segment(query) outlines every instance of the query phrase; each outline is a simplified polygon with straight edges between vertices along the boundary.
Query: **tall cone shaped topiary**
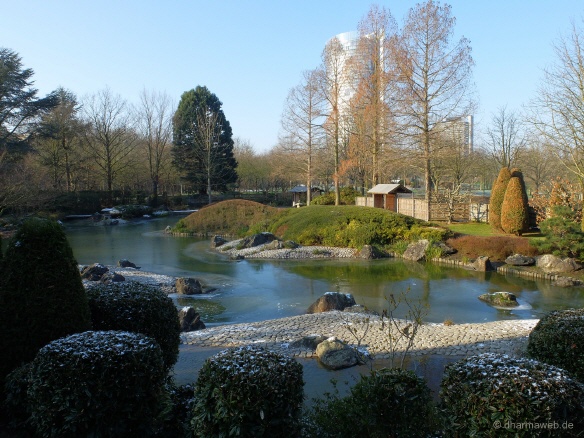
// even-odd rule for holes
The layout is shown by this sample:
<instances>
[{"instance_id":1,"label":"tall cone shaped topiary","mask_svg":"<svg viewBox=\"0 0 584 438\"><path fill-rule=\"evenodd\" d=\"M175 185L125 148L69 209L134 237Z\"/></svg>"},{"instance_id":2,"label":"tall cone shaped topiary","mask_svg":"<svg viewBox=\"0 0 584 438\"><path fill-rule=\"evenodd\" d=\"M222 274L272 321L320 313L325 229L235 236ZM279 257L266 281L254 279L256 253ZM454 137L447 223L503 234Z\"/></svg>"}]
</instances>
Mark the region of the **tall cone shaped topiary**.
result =
<instances>
[{"instance_id":1,"label":"tall cone shaped topiary","mask_svg":"<svg viewBox=\"0 0 584 438\"><path fill-rule=\"evenodd\" d=\"M518 176L513 176L508 183L501 209L501 225L504 232L521 236L523 232L527 230L529 225L528 208L528 202L524 184L522 179L520 171Z\"/></svg>"},{"instance_id":2,"label":"tall cone shaped topiary","mask_svg":"<svg viewBox=\"0 0 584 438\"><path fill-rule=\"evenodd\" d=\"M64 232L59 224L53 221L33 217L24 222L11 240L4 256L0 292L0 348L3 358L0 362L0 380L2 384L7 374L16 367L33 359L40 348L52 341L73 333L86 331L92 328L88 300L80 276L78 266Z\"/></svg>"},{"instance_id":3,"label":"tall cone shaped topiary","mask_svg":"<svg viewBox=\"0 0 584 438\"><path fill-rule=\"evenodd\" d=\"M500 230L502 229L501 224L501 208L508 183L511 177L511 173L508 167L503 167L500 171L498 176L494 182L492 187L489 205L489 222L493 228Z\"/></svg>"}]
</instances>

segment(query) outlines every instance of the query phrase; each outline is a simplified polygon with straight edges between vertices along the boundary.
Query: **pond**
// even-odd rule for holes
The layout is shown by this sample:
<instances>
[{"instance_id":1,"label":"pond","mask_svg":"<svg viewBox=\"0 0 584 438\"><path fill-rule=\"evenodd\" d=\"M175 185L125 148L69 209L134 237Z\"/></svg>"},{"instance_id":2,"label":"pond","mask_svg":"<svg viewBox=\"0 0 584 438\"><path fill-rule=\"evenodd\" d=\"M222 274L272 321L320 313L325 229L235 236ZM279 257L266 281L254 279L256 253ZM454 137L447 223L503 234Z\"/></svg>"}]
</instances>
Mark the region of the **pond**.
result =
<instances>
[{"instance_id":1,"label":"pond","mask_svg":"<svg viewBox=\"0 0 584 438\"><path fill-rule=\"evenodd\" d=\"M334 291L352 294L357 303L379 312L387 307L387 298L390 294L399 295L404 292L410 301L423 303L428 309L426 322L442 322L450 319L456 324L512 319L540 318L543 314L552 310L584 306L584 290L580 288L558 288L545 281L536 281L493 273L482 273L428 263L409 262L401 259L363 260L246 260L234 261L210 249L210 239L168 236L163 233L165 226L176 224L177 216L146 220L112 226L94 225L86 221L66 222L66 232L76 258L80 264L100 263L114 265L121 259L129 259L146 271L175 276L191 276L216 289L209 294L192 297L173 297L178 306L191 305L196 308L207 326L231 323L250 322L303 314L311 303L327 291ZM478 295L495 291L508 291L517 295L520 307L512 310L496 309L478 300ZM399 317L408 309L402 307Z\"/></svg>"}]
</instances>

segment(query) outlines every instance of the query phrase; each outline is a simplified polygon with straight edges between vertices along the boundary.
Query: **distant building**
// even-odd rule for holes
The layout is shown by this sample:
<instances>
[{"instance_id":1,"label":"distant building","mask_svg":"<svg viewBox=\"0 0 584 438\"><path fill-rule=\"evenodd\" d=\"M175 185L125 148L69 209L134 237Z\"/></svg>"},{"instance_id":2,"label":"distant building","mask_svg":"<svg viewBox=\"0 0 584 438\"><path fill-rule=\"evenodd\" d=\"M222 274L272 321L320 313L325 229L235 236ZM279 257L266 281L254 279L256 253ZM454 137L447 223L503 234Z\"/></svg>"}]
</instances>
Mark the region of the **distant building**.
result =
<instances>
[{"instance_id":1,"label":"distant building","mask_svg":"<svg viewBox=\"0 0 584 438\"><path fill-rule=\"evenodd\" d=\"M445 138L463 145L468 153L472 153L474 145L474 119L473 115L465 115L467 116L453 117L445 119L437 125L442 132Z\"/></svg>"}]
</instances>

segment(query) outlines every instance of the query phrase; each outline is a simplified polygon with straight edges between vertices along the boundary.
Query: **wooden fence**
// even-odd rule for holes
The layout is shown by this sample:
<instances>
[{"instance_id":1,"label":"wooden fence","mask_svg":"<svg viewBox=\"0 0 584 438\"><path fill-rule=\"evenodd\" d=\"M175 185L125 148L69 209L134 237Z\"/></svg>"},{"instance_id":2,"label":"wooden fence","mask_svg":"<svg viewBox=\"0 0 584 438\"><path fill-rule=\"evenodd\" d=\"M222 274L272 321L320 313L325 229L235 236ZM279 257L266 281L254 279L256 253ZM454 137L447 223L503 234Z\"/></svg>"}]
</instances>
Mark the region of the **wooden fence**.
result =
<instances>
[{"instance_id":1,"label":"wooden fence","mask_svg":"<svg viewBox=\"0 0 584 438\"><path fill-rule=\"evenodd\" d=\"M410 194L397 194L397 212L406 215L427 221L448 221L451 208L446 202L432 202L429 204L425 199L415 198ZM452 208L452 220L459 222L475 221L488 222L488 204L477 202L460 202L454 204ZM361 206L374 207L372 197L356 197L356 205Z\"/></svg>"}]
</instances>

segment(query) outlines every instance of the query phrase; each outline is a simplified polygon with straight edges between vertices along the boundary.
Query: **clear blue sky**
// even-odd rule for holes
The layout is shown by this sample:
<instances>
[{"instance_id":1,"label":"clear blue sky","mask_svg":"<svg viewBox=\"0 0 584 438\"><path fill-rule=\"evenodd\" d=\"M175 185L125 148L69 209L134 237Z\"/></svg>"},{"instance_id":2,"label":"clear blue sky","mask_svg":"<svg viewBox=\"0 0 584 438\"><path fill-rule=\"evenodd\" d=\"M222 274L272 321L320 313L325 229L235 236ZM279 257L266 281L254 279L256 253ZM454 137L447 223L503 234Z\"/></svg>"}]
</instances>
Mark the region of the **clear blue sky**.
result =
<instances>
[{"instance_id":1,"label":"clear blue sky","mask_svg":"<svg viewBox=\"0 0 584 438\"><path fill-rule=\"evenodd\" d=\"M165 91L178 103L182 92L204 84L223 101L223 108L236 136L249 140L257 151L266 151L276 144L283 105L289 89L298 84L303 71L317 67L326 41L338 33L354 30L372 3L387 7L400 25L415 1L403 0L370 2L351 0L241 0L235 1L155 0L35 0L23 2L0 0L0 46L19 52L25 67L33 68L35 84L42 96L61 85L82 97L109 86L113 92L132 102L137 102L141 89ZM476 129L481 130L500 106L517 111L534 96L544 67L554 60L552 44L562 33L569 33L572 20L583 26L584 0L454 0L449 2L457 19L455 34L470 39L475 63L474 77L480 100Z\"/></svg>"}]
</instances>

